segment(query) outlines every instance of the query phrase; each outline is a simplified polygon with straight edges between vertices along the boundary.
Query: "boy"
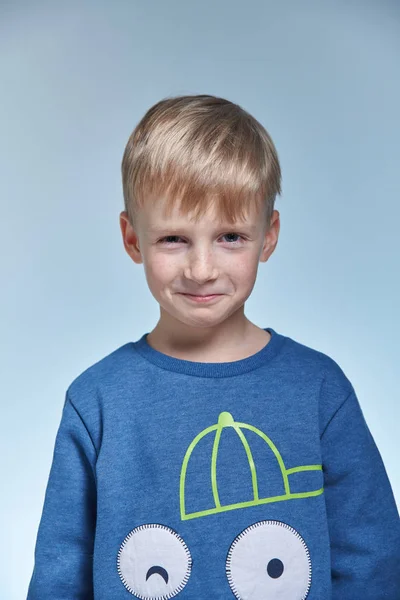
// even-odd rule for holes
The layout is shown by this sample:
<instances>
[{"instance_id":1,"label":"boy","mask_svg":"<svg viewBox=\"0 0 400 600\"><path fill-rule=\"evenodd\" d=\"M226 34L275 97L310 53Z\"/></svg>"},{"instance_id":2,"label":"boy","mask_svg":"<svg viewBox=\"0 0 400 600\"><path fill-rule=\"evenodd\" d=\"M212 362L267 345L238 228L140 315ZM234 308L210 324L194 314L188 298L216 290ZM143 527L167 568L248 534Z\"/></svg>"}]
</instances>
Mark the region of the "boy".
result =
<instances>
[{"instance_id":1,"label":"boy","mask_svg":"<svg viewBox=\"0 0 400 600\"><path fill-rule=\"evenodd\" d=\"M259 262L266 262L276 247L279 231L279 213L274 208L275 197L281 192L281 171L275 146L265 128L238 105L214 96L201 95L166 98L148 110L128 140L122 163L125 210L119 215L124 247L134 263L143 263L149 288L160 306L160 318L154 329L134 342L126 343L81 373L67 388L35 549L35 563L27 600L107 600L188 598L193 599L292 600L398 600L400 596L400 519L382 459L364 418L353 386L334 359L268 327L260 328L246 318L243 305L254 287Z\"/></svg>"}]
</instances>

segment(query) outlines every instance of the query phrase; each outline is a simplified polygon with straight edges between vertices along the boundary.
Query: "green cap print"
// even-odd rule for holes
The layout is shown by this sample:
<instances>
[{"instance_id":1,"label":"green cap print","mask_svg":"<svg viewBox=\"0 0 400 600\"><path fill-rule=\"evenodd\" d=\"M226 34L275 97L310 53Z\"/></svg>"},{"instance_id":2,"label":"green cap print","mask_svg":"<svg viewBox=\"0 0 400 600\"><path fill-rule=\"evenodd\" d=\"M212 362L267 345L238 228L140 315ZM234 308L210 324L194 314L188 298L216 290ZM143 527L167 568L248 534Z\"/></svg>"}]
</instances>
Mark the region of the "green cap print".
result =
<instances>
[{"instance_id":1,"label":"green cap print","mask_svg":"<svg viewBox=\"0 0 400 600\"><path fill-rule=\"evenodd\" d=\"M324 488L302 492L291 493L289 479L291 474L304 471L322 470L322 465L305 465L287 469L280 453L270 438L262 431L251 425L240 422L235 422L230 412L221 412L218 419L218 423L203 430L193 439L186 452L182 464L180 476L180 510L181 520L186 520L237 509L260 505L272 502L316 496L323 493ZM222 505L219 498L216 463L221 435L224 429L229 427L233 428L242 443L248 462L251 478L253 497L247 501L237 503ZM213 436L210 471L210 480L214 504L213 508L190 513L186 512L185 497L186 476L188 465L193 451L202 438L208 435ZM256 434L267 444L274 454L279 466L285 493L277 496L261 497L259 495L257 470L248 440L245 435L245 431L251 431Z\"/></svg>"}]
</instances>

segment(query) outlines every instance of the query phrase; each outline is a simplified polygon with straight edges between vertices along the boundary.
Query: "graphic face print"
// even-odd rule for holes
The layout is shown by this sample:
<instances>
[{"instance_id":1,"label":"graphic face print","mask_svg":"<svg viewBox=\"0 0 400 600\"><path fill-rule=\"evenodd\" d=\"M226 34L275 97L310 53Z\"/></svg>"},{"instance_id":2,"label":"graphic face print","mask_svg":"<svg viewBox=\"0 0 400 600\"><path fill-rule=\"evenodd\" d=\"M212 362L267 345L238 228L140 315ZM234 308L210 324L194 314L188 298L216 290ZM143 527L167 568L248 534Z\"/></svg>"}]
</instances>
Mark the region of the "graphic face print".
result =
<instances>
[{"instance_id":1,"label":"graphic face print","mask_svg":"<svg viewBox=\"0 0 400 600\"><path fill-rule=\"evenodd\" d=\"M230 412L220 412L217 423L206 428L196 435L182 456L182 463L175 469L178 475L180 467L179 488L175 488L177 501L174 509L186 524L223 513L276 503L289 502L321 495L324 490L320 485L321 464L305 464L287 467L279 449L265 432L248 423L234 420ZM233 529L232 538L225 539L221 563L212 564L210 568L225 574L232 594L238 600L306 600L311 587L312 563L308 546L298 531L287 523L277 520L261 520L247 526L238 536L237 529ZM189 581L193 564L188 546L178 533L166 525L150 523L138 526L126 536L119 549L117 562L119 575L126 589L137 598L144 600L166 600L180 594ZM233 463L239 447L246 458L241 469L236 472L239 485L242 477L251 482L246 488L246 496L241 495L237 501L229 502L224 501L224 472L220 465ZM260 449L277 462L272 464L281 477L278 488L269 493L269 487L260 485L266 478L269 482L269 472L260 463ZM197 477L196 469L190 469L190 461L206 450L206 459L197 464L205 466L207 477ZM192 510L189 505L188 494L194 486L201 499L204 492L204 504L199 503L200 509ZM315 486L306 485L299 491L299 476L303 473L317 475ZM218 457L228 450L229 461L224 463ZM292 478L297 478L297 488L292 489ZM202 445L204 440L210 440L209 444ZM179 482L176 476L175 485Z\"/></svg>"}]
</instances>

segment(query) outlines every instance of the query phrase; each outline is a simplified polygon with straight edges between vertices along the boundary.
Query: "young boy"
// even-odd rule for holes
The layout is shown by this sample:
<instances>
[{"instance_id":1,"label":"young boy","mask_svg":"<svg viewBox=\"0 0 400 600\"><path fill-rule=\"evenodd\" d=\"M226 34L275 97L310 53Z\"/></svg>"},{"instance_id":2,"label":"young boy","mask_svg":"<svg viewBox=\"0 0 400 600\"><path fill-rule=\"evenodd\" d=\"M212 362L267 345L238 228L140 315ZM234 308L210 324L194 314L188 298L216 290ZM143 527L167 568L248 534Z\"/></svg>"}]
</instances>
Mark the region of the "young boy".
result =
<instances>
[{"instance_id":1,"label":"young boy","mask_svg":"<svg viewBox=\"0 0 400 600\"><path fill-rule=\"evenodd\" d=\"M166 98L149 109L127 142L122 164L125 209L119 218L125 249L135 263L143 263L149 289L160 306L160 318L153 331L123 345L82 372L67 388L35 549L35 563L27 600L108 600L188 598L192 599L291 600L400 600L400 520L392 489L380 454L367 425L352 384L333 359L269 327L259 328L244 315L244 305L254 286L259 262L266 262L278 244L279 214L274 208L275 197L281 192L281 171L275 146L265 128L241 107L222 98L202 95Z\"/></svg>"}]
</instances>

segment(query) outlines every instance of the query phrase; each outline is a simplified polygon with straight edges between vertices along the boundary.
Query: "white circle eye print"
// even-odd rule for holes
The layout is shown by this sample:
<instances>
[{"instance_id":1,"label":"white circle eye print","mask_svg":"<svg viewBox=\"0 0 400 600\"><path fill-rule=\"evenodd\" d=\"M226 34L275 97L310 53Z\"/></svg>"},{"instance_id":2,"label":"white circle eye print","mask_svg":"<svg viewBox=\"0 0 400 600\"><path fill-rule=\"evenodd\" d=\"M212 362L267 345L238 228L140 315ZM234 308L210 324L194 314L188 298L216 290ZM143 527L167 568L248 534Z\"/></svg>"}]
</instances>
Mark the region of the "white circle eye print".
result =
<instances>
[{"instance_id":1,"label":"white circle eye print","mask_svg":"<svg viewBox=\"0 0 400 600\"><path fill-rule=\"evenodd\" d=\"M235 597L240 600L306 600L311 584L311 564L308 547L301 536L296 530L285 523L278 521L260 521L243 530L235 539L231 545L227 556L226 569L229 584Z\"/></svg>"},{"instance_id":2,"label":"white circle eye print","mask_svg":"<svg viewBox=\"0 0 400 600\"><path fill-rule=\"evenodd\" d=\"M166 600L175 596L184 588L190 576L192 561L189 549L181 537L171 528L158 524L146 524L133 529L124 540L118 552L117 567L121 580L128 591L143 600Z\"/></svg>"}]
</instances>

